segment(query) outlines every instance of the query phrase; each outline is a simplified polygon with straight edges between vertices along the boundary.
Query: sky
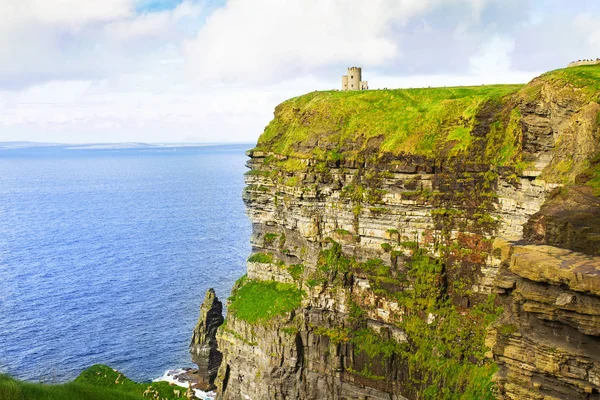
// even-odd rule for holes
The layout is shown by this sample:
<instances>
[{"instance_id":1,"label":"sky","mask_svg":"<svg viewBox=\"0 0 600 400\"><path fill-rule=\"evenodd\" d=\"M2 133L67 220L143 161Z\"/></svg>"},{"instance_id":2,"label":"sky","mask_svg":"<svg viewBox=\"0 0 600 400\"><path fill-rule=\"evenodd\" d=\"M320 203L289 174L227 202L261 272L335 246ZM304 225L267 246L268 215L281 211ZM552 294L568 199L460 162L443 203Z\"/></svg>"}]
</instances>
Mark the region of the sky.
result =
<instances>
[{"instance_id":1,"label":"sky","mask_svg":"<svg viewBox=\"0 0 600 400\"><path fill-rule=\"evenodd\" d=\"M338 89L348 66L361 66L371 89L527 82L542 72L566 66L572 60L600 57L600 2L596 0L151 0L0 0L0 141L29 141L74 143L127 142L255 142L272 117L274 107L285 99L316 90Z\"/></svg>"}]
</instances>

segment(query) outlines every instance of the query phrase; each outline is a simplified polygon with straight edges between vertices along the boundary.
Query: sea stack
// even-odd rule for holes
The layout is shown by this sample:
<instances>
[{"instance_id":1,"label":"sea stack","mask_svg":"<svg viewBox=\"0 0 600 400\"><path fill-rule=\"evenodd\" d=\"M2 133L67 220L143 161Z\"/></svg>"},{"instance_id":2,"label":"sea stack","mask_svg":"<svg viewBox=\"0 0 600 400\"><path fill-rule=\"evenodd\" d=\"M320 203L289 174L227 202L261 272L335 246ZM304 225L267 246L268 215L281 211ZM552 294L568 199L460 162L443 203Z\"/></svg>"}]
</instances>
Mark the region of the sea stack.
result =
<instances>
[{"instance_id":1,"label":"sea stack","mask_svg":"<svg viewBox=\"0 0 600 400\"><path fill-rule=\"evenodd\" d=\"M222 325L224 321L222 313L222 305L215 293L214 289L211 288L207 290L205 298L200 310L200 316L197 324L194 330L190 346L190 352L194 363L198 365L198 381L195 387L206 391L215 389L214 383L222 358L222 354L218 349L216 335L218 327Z\"/></svg>"}]
</instances>

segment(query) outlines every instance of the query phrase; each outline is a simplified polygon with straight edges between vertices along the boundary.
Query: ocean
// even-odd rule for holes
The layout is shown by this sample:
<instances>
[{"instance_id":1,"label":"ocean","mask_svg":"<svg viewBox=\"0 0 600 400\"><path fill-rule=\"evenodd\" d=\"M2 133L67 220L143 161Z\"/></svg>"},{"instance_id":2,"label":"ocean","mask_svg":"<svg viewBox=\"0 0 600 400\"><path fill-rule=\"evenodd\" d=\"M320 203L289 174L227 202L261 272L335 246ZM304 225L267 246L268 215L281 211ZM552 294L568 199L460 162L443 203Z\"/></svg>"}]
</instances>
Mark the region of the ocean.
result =
<instances>
[{"instance_id":1,"label":"ocean","mask_svg":"<svg viewBox=\"0 0 600 400\"><path fill-rule=\"evenodd\" d=\"M18 147L0 149L0 371L21 379L48 382L63 382L75 378L83 369L97 363L108 364L136 381L147 381L160 376L168 369L192 366L188 346L205 291L212 286L224 304L235 280L245 273L245 260L250 252L249 239L251 228L245 213L242 197L247 145L191 147L161 147L137 145L129 148L84 146Z\"/></svg>"}]
</instances>

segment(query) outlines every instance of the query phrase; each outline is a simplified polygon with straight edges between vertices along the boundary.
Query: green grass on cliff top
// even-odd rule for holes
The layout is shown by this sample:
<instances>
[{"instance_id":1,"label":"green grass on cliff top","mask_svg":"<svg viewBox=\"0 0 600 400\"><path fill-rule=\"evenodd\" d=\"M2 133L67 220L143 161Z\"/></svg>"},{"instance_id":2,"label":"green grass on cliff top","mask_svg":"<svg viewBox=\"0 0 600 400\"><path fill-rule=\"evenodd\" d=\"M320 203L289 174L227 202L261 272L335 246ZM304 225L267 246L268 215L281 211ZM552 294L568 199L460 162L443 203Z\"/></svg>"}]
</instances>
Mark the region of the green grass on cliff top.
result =
<instances>
[{"instance_id":1,"label":"green grass on cliff top","mask_svg":"<svg viewBox=\"0 0 600 400\"><path fill-rule=\"evenodd\" d=\"M407 153L434 157L441 150L466 149L472 139L470 133L476 122L475 117L485 103L491 101L500 103L505 96L518 91L524 85L490 85L488 86L359 91L353 92L332 91L314 92L288 100L277 107L274 118L259 139L258 148L288 155L308 155L313 148L336 148L343 153L363 151L369 147L374 147L375 152ZM367 144L369 139L379 137L380 143Z\"/></svg>"},{"instance_id":2,"label":"green grass on cliff top","mask_svg":"<svg viewBox=\"0 0 600 400\"><path fill-rule=\"evenodd\" d=\"M577 96L580 101L600 101L600 65L561 69L545 73L526 85L486 85L482 86L358 91L353 92L331 91L314 92L285 101L276 108L275 116L259 139L257 149L301 157L334 158L341 156L350 157L357 154L403 153L432 157L451 155L467 150L473 141L472 130L479 122L476 117L485 104L506 104L512 108L519 99L537 99L544 84L556 91L563 91L565 96ZM495 122L500 122L502 115L495 115Z\"/></svg>"},{"instance_id":3,"label":"green grass on cliff top","mask_svg":"<svg viewBox=\"0 0 600 400\"><path fill-rule=\"evenodd\" d=\"M568 85L580 89L588 97L583 99L583 101L596 101L600 103L600 65L590 65L588 66L583 66L561 69L548 72L542 75L537 79L532 81L528 86L533 86L539 80L551 83L558 87L565 85Z\"/></svg>"},{"instance_id":4,"label":"green grass on cliff top","mask_svg":"<svg viewBox=\"0 0 600 400\"><path fill-rule=\"evenodd\" d=\"M142 395L150 386L158 395L160 399L174 400L187 398L185 394L187 389L177 386L170 386L167 382L137 383L130 380L111 368L103 365L95 365L86 370L72 382L61 384L52 385L19 381L5 375L0 375L0 400L137 400L148 399ZM175 395L175 390L180 392L179 396Z\"/></svg>"}]
</instances>

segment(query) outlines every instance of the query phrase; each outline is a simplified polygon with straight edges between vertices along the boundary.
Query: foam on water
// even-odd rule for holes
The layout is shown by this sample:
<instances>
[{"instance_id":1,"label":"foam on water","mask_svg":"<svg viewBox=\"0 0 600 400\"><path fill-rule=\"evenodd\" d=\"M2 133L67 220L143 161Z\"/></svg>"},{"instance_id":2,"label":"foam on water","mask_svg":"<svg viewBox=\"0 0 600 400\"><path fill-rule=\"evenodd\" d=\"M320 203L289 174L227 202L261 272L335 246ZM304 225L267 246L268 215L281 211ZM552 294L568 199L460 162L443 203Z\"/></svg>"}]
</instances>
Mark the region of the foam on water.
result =
<instances>
[{"instance_id":1,"label":"foam on water","mask_svg":"<svg viewBox=\"0 0 600 400\"><path fill-rule=\"evenodd\" d=\"M176 369L174 370L168 370L164 372L162 376L153 380L154 382L158 382L162 381L175 384L176 385L188 388L188 382L182 379L179 379L176 377L186 372L184 369ZM197 389L193 389L195 396L202 400L210 400L215 399L217 393L213 392L205 392L201 390Z\"/></svg>"}]
</instances>

